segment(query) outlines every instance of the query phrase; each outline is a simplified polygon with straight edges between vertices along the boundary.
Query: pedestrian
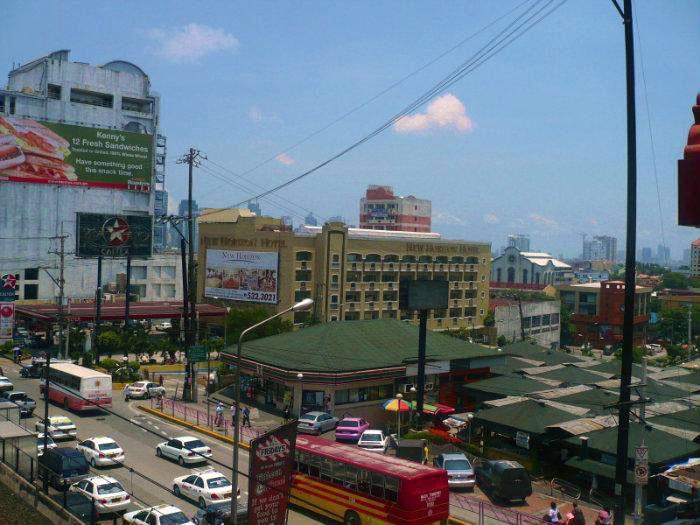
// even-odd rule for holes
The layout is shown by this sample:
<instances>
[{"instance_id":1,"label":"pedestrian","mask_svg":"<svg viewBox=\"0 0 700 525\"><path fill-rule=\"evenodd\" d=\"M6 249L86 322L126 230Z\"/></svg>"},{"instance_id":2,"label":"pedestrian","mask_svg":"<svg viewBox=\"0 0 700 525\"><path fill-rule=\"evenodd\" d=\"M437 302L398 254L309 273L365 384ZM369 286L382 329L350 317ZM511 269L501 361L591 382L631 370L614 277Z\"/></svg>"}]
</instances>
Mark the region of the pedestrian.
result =
<instances>
[{"instance_id":1,"label":"pedestrian","mask_svg":"<svg viewBox=\"0 0 700 525\"><path fill-rule=\"evenodd\" d=\"M559 510L555 501L550 502L550 508L547 514L547 521L552 524L557 525L562 522L562 516Z\"/></svg>"},{"instance_id":2,"label":"pedestrian","mask_svg":"<svg viewBox=\"0 0 700 525\"><path fill-rule=\"evenodd\" d=\"M285 407L283 411L283 417L285 425L288 422L290 418L290 411L289 406L285 406Z\"/></svg>"},{"instance_id":3,"label":"pedestrian","mask_svg":"<svg viewBox=\"0 0 700 525\"><path fill-rule=\"evenodd\" d=\"M596 517L595 525L608 525L610 522L610 514L605 510L601 510L599 513L597 519Z\"/></svg>"},{"instance_id":4,"label":"pedestrian","mask_svg":"<svg viewBox=\"0 0 700 525\"><path fill-rule=\"evenodd\" d=\"M251 428L250 419L250 410L247 406L243 408L242 413L243 418L242 423L242 427L248 426L246 427Z\"/></svg>"},{"instance_id":5,"label":"pedestrian","mask_svg":"<svg viewBox=\"0 0 700 525\"><path fill-rule=\"evenodd\" d=\"M124 388L124 390L123 390L125 402L128 402L130 399L130 384L127 384Z\"/></svg>"},{"instance_id":6,"label":"pedestrian","mask_svg":"<svg viewBox=\"0 0 700 525\"><path fill-rule=\"evenodd\" d=\"M571 512L572 518L569 525L585 525L585 517L581 509L580 509L577 501L573 501L573 508Z\"/></svg>"},{"instance_id":7,"label":"pedestrian","mask_svg":"<svg viewBox=\"0 0 700 525\"><path fill-rule=\"evenodd\" d=\"M216 413L215 426L221 426L223 421L223 415L224 407L222 402L219 402L216 407L215 411Z\"/></svg>"},{"instance_id":8,"label":"pedestrian","mask_svg":"<svg viewBox=\"0 0 700 525\"><path fill-rule=\"evenodd\" d=\"M235 421L236 417L236 405L234 404L232 404L230 408L231 418L231 424L232 428L234 428L236 423Z\"/></svg>"},{"instance_id":9,"label":"pedestrian","mask_svg":"<svg viewBox=\"0 0 700 525\"><path fill-rule=\"evenodd\" d=\"M427 465L429 461L429 457L430 451L428 446L427 441L424 441L423 454L423 464Z\"/></svg>"}]
</instances>

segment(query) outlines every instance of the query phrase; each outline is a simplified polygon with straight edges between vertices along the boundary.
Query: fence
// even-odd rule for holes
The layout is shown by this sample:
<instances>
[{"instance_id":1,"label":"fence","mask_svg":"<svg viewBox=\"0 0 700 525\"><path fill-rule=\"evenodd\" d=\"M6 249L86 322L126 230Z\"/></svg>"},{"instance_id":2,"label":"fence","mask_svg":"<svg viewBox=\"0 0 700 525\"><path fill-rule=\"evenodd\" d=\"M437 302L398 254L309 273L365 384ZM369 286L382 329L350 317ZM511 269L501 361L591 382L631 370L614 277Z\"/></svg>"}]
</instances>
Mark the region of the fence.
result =
<instances>
[{"instance_id":1,"label":"fence","mask_svg":"<svg viewBox=\"0 0 700 525\"><path fill-rule=\"evenodd\" d=\"M450 498L451 514L456 517L465 519L476 525L494 525L498 524L517 525L542 525L542 517L533 516L514 510L497 506L482 500L456 493L451 493ZM455 509L460 509L461 512L455 513Z\"/></svg>"},{"instance_id":2,"label":"fence","mask_svg":"<svg viewBox=\"0 0 700 525\"><path fill-rule=\"evenodd\" d=\"M160 400L152 398L150 400L150 407L155 410L159 410L165 414L212 430L227 436L233 436L233 427L230 414L230 406L228 406L221 421L216 421L217 417L213 409L208 413L195 406L189 406L179 401L165 398ZM252 427L242 426L240 430L241 441L250 441L260 436L265 430ZM242 413L240 419L242 423Z\"/></svg>"},{"instance_id":3,"label":"fence","mask_svg":"<svg viewBox=\"0 0 700 525\"><path fill-rule=\"evenodd\" d=\"M2 440L1 457L2 462L9 466L15 472L32 484L37 477L37 463L36 459L7 440Z\"/></svg>"}]
</instances>

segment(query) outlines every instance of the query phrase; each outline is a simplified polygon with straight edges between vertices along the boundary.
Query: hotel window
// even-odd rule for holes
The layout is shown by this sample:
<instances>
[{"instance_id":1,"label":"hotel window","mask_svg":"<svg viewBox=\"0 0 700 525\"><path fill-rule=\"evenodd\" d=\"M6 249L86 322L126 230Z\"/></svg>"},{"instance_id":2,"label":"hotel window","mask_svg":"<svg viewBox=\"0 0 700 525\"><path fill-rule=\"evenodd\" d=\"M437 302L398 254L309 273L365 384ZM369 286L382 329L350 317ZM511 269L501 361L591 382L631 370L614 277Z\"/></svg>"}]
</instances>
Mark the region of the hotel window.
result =
<instances>
[{"instance_id":1,"label":"hotel window","mask_svg":"<svg viewBox=\"0 0 700 525\"><path fill-rule=\"evenodd\" d=\"M30 299L38 299L38 284L24 284L24 292L23 299L27 300Z\"/></svg>"},{"instance_id":2,"label":"hotel window","mask_svg":"<svg viewBox=\"0 0 700 525\"><path fill-rule=\"evenodd\" d=\"M27 280L38 280L39 278L39 269L37 268L26 268L24 271L24 279Z\"/></svg>"},{"instance_id":3,"label":"hotel window","mask_svg":"<svg viewBox=\"0 0 700 525\"><path fill-rule=\"evenodd\" d=\"M296 252L296 261L309 261L312 259L312 255L310 252L306 251L298 251L300 252Z\"/></svg>"},{"instance_id":4,"label":"hotel window","mask_svg":"<svg viewBox=\"0 0 700 525\"><path fill-rule=\"evenodd\" d=\"M298 281L310 281L311 279L311 271L309 270L296 270L295 273L295 280Z\"/></svg>"},{"instance_id":5,"label":"hotel window","mask_svg":"<svg viewBox=\"0 0 700 525\"><path fill-rule=\"evenodd\" d=\"M404 263L414 263L417 261L416 260L415 256L409 255L403 255L401 258L401 262Z\"/></svg>"},{"instance_id":6,"label":"hotel window","mask_svg":"<svg viewBox=\"0 0 700 525\"><path fill-rule=\"evenodd\" d=\"M484 315L484 309L480 309L480 315Z\"/></svg>"},{"instance_id":7,"label":"hotel window","mask_svg":"<svg viewBox=\"0 0 700 525\"><path fill-rule=\"evenodd\" d=\"M362 256L360 254L356 253L349 253L346 257L347 262L359 262L362 260Z\"/></svg>"},{"instance_id":8,"label":"hotel window","mask_svg":"<svg viewBox=\"0 0 700 525\"><path fill-rule=\"evenodd\" d=\"M383 259L385 263L386 262L397 262L400 260L399 259L398 255L392 254L388 254L390 255L385 255Z\"/></svg>"},{"instance_id":9,"label":"hotel window","mask_svg":"<svg viewBox=\"0 0 700 525\"><path fill-rule=\"evenodd\" d=\"M365 262L379 262L382 260L381 259L380 255L376 254L367 254L365 258Z\"/></svg>"},{"instance_id":10,"label":"hotel window","mask_svg":"<svg viewBox=\"0 0 700 525\"><path fill-rule=\"evenodd\" d=\"M306 298L310 298L311 296L311 291L309 290L298 290L296 291L295 292L295 303L300 301Z\"/></svg>"}]
</instances>

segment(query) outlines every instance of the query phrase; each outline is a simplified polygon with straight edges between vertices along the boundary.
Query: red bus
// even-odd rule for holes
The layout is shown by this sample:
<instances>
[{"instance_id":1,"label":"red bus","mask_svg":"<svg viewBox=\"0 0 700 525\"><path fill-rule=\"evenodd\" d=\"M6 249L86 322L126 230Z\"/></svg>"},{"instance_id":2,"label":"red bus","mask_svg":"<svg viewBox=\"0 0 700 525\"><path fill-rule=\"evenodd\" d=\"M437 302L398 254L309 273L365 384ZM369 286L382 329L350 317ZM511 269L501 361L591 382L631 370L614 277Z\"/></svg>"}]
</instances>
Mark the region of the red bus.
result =
<instances>
[{"instance_id":1,"label":"red bus","mask_svg":"<svg viewBox=\"0 0 700 525\"><path fill-rule=\"evenodd\" d=\"M447 523L449 515L449 491L446 471L391 456L331 441L320 437L297 436L294 469L290 499L291 503L347 525L374 524L438 525Z\"/></svg>"},{"instance_id":2,"label":"red bus","mask_svg":"<svg viewBox=\"0 0 700 525\"><path fill-rule=\"evenodd\" d=\"M110 408L112 404L112 377L108 374L103 373L71 363L51 363L49 374L49 399L69 410L80 411L95 409L99 406ZM43 395L45 385L42 381L40 389Z\"/></svg>"}]
</instances>

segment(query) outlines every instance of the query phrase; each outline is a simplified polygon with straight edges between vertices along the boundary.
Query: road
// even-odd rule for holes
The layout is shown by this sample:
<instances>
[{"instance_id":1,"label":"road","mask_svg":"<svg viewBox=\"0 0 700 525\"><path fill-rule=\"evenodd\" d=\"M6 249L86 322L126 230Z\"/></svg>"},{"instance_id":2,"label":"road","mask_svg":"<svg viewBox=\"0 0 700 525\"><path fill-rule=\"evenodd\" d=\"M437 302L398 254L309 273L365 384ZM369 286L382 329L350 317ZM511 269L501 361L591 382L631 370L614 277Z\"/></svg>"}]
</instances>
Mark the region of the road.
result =
<instances>
[{"instance_id":1,"label":"road","mask_svg":"<svg viewBox=\"0 0 700 525\"><path fill-rule=\"evenodd\" d=\"M199 435L146 414L137 409L138 401L124 402L120 392L114 392L112 414L103 412L82 415L66 411L52 403L49 407L49 415L66 415L76 424L79 440L100 436L107 436L115 440L125 452L126 459L123 466L92 469L98 474L111 476L119 480L132 497L133 503L130 509L167 503L177 506L190 517L198 510L195 503L175 497L172 491L172 479L190 473L191 468L200 468L204 465L180 467L177 463L155 457L155 448L157 444L171 437L195 435L207 444L212 450L213 457L210 465L230 477L232 462L232 450L231 445ZM38 402L35 417L22 419L26 428L33 431L37 416L43 416L44 404L39 392L40 381L36 379L24 379L19 376L19 366L4 361L2 365L6 376L13 382L15 390L26 392ZM248 478L241 474L247 474L249 457L247 450L241 449L239 454L241 475L238 480L243 498L247 498ZM296 524L329 523L320 518L290 509L289 523ZM75 440L59 443L59 446L75 446Z\"/></svg>"}]
</instances>

